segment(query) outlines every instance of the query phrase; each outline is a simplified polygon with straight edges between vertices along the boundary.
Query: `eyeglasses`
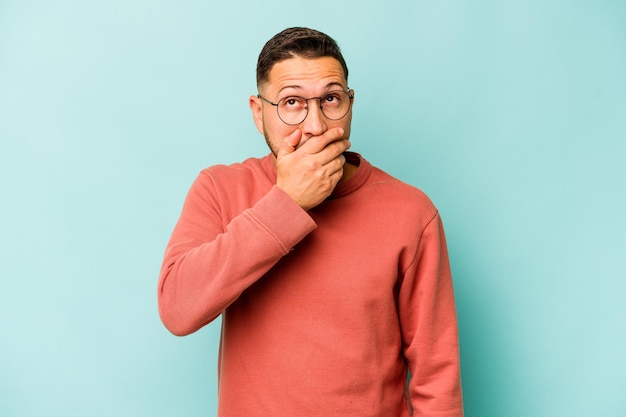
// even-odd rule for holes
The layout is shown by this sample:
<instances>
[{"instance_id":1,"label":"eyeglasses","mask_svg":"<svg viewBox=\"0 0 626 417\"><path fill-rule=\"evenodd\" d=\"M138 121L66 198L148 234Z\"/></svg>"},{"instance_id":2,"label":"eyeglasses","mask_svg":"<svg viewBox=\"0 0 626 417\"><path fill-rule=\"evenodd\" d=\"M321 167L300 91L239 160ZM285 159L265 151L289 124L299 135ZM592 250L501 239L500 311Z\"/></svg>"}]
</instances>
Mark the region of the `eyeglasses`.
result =
<instances>
[{"instance_id":1,"label":"eyeglasses","mask_svg":"<svg viewBox=\"0 0 626 417\"><path fill-rule=\"evenodd\" d=\"M276 103L270 101L259 94L257 97L277 108L277 113L282 122L288 125L299 125L306 119L309 109L308 100L319 100L321 111L325 117L331 120L340 120L349 113L354 95L342 90L333 90L321 97L304 98L299 96L288 96L281 99Z\"/></svg>"}]
</instances>

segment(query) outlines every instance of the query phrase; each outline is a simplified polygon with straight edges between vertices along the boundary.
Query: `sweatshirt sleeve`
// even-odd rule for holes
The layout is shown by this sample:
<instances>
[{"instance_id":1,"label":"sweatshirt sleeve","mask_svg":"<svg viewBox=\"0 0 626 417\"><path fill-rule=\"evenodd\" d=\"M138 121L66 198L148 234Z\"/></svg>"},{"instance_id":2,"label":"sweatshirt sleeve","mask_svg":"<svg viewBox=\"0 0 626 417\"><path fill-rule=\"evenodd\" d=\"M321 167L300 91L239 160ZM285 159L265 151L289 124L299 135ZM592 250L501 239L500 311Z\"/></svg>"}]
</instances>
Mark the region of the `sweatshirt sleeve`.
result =
<instances>
[{"instance_id":1,"label":"sweatshirt sleeve","mask_svg":"<svg viewBox=\"0 0 626 417\"><path fill-rule=\"evenodd\" d=\"M312 218L278 187L274 186L253 206L240 213L224 226L218 196L211 180L203 172L193 184L185 201L181 215L167 246L159 278L158 291L159 314L165 326L176 335L186 335L196 331L216 318L247 288L259 279L303 238L317 227Z\"/></svg>"},{"instance_id":2,"label":"sweatshirt sleeve","mask_svg":"<svg viewBox=\"0 0 626 417\"><path fill-rule=\"evenodd\" d=\"M411 376L409 382L408 393L415 417L463 417L463 411L460 374L460 362L457 323L452 281L444 232L440 217L437 213L425 228L419 242L414 260L405 272L399 294L399 307L403 338L403 348Z\"/></svg>"}]
</instances>

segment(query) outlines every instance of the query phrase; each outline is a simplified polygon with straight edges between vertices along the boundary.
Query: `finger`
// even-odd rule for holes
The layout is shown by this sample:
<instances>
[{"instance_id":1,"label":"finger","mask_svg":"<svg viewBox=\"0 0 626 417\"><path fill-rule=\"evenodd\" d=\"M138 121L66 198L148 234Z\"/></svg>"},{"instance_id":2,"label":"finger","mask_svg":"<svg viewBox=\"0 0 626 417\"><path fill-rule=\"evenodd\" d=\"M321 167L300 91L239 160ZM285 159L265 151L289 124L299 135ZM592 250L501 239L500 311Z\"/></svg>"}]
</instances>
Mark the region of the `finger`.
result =
<instances>
[{"instance_id":1,"label":"finger","mask_svg":"<svg viewBox=\"0 0 626 417\"><path fill-rule=\"evenodd\" d=\"M317 153L324 149L327 145L342 138L344 134L344 129L338 127L338 128L329 129L323 134L319 136L315 136L308 139L300 148L309 153Z\"/></svg>"},{"instance_id":2,"label":"finger","mask_svg":"<svg viewBox=\"0 0 626 417\"><path fill-rule=\"evenodd\" d=\"M281 157L294 152L301 139L302 133L301 129L297 129L286 137L282 142L277 154L277 158Z\"/></svg>"},{"instance_id":3,"label":"finger","mask_svg":"<svg viewBox=\"0 0 626 417\"><path fill-rule=\"evenodd\" d=\"M339 172L342 173L346 160L345 155L341 154L327 164L332 171L331 172L335 173Z\"/></svg>"},{"instance_id":4,"label":"finger","mask_svg":"<svg viewBox=\"0 0 626 417\"><path fill-rule=\"evenodd\" d=\"M350 141L347 139L343 139L341 140L337 140L329 144L317 154L318 160L324 165L329 163L338 158L343 158L342 166L345 159L343 153L349 149L351 145Z\"/></svg>"},{"instance_id":5,"label":"finger","mask_svg":"<svg viewBox=\"0 0 626 417\"><path fill-rule=\"evenodd\" d=\"M345 157L341 156L327 165L329 172L329 176L335 184L343 177L344 168L345 162Z\"/></svg>"}]
</instances>

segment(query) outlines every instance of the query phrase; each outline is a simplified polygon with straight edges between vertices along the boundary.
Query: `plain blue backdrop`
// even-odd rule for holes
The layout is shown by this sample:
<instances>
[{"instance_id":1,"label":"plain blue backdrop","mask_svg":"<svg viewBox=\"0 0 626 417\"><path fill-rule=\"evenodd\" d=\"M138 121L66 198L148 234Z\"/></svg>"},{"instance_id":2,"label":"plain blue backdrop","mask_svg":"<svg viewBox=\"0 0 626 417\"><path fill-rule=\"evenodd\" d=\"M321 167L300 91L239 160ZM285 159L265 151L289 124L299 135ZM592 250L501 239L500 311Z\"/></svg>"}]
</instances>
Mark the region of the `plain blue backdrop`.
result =
<instances>
[{"instance_id":1,"label":"plain blue backdrop","mask_svg":"<svg viewBox=\"0 0 626 417\"><path fill-rule=\"evenodd\" d=\"M459 315L466 417L621 417L626 415L626 223L624 219L626 200L626 3L618 0L580 1L278 1L258 2L158 1L1 0L0 5L0 280L0 415L7 417L38 416L214 416L216 407L216 363L219 321L184 339L169 335L159 321L156 305L156 283L163 251L191 182L203 167L266 154L266 144L253 125L246 99L255 92L255 59L266 40L285 27L304 24L327 32L340 43L350 68L350 87L356 90L352 137L353 149L390 173L426 191L441 211L448 236Z\"/></svg>"}]
</instances>

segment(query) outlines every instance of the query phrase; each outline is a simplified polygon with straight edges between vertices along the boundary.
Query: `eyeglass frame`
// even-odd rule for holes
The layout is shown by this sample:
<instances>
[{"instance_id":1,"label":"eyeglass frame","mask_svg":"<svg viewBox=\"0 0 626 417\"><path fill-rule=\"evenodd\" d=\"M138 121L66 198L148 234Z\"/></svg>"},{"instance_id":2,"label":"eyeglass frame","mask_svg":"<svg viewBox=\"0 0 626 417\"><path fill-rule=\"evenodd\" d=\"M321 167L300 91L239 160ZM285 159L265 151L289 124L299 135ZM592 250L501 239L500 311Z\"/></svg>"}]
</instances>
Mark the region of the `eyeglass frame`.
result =
<instances>
[{"instance_id":1,"label":"eyeglass frame","mask_svg":"<svg viewBox=\"0 0 626 417\"><path fill-rule=\"evenodd\" d=\"M320 100L320 110L325 117L330 120L335 121L340 120L347 116L350 111L352 106L352 102L354 98L354 91L348 88L348 90L341 90L343 89L329 91L323 96L306 98L301 96L293 96L291 95L280 99L279 103L275 103L262 96L261 94L257 94L257 97L262 100L275 107L276 107L278 117L281 121L287 125L292 126L296 126L304 122L308 116L309 110L308 100ZM304 100L306 104L306 112L303 119L297 123L289 123L285 122L281 116L279 111L279 107L280 101L293 97L300 98ZM348 108L345 114L338 118L334 119L327 116L324 112L322 105L322 100L333 92L342 92L347 94L350 101Z\"/></svg>"}]
</instances>

